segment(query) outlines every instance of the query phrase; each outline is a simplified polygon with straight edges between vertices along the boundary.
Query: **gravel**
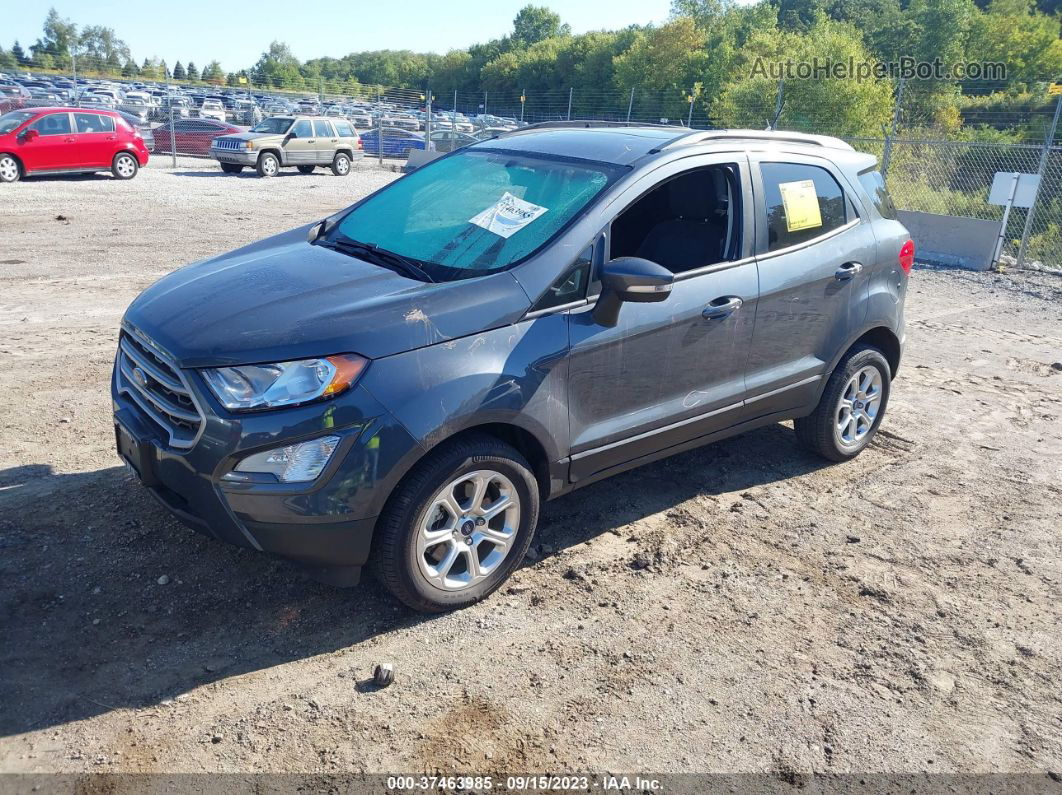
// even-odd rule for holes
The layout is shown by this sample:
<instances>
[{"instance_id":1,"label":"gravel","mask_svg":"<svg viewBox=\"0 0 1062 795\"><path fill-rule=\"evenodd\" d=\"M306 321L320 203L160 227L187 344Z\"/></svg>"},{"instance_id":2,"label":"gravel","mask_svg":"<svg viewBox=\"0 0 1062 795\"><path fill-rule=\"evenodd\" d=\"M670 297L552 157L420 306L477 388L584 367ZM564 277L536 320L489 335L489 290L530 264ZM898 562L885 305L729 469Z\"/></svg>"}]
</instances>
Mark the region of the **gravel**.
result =
<instances>
[{"instance_id":1,"label":"gravel","mask_svg":"<svg viewBox=\"0 0 1062 795\"><path fill-rule=\"evenodd\" d=\"M151 280L185 263L327 215L394 176L364 163L350 177L286 175L272 180L225 176L208 162L190 160L175 171L151 166L127 184L106 177L30 180L2 188L4 244L0 282L0 599L3 611L0 766L3 771L436 771L444 773L555 771L768 771L789 782L803 772L1004 772L1058 770L1062 761L1057 682L1062 681L1062 421L1062 372L1062 280L1053 273L980 274L919 268L911 276L908 347L881 434L857 461L831 466L799 451L787 426L773 426L606 480L545 506L536 549L506 588L471 610L429 618L408 613L371 581L345 592L306 580L285 563L213 542L178 525L130 478L114 454L108 383L121 311ZM373 686L371 671L383 659L402 674L386 690Z\"/></svg>"}]
</instances>

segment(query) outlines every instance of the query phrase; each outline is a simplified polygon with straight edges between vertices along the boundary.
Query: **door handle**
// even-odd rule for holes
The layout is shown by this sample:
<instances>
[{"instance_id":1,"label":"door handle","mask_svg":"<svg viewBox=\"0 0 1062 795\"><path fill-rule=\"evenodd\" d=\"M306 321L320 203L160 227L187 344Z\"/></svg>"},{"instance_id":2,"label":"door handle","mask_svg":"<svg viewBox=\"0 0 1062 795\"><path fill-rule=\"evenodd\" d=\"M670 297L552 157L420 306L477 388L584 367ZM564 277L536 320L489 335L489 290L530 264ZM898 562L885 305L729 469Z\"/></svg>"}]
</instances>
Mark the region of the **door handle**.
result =
<instances>
[{"instance_id":1,"label":"door handle","mask_svg":"<svg viewBox=\"0 0 1062 795\"><path fill-rule=\"evenodd\" d=\"M75 142L77 138L70 136L72 137L66 137L63 142L71 143Z\"/></svg>"},{"instance_id":2,"label":"door handle","mask_svg":"<svg viewBox=\"0 0 1062 795\"><path fill-rule=\"evenodd\" d=\"M706 319L719 319L727 317L740 307L743 303L742 299L736 296L724 296L716 299L706 306L701 315Z\"/></svg>"},{"instance_id":3,"label":"door handle","mask_svg":"<svg viewBox=\"0 0 1062 795\"><path fill-rule=\"evenodd\" d=\"M862 263L854 261L843 263L835 272L835 278L842 281L850 279L862 271L863 267Z\"/></svg>"}]
</instances>

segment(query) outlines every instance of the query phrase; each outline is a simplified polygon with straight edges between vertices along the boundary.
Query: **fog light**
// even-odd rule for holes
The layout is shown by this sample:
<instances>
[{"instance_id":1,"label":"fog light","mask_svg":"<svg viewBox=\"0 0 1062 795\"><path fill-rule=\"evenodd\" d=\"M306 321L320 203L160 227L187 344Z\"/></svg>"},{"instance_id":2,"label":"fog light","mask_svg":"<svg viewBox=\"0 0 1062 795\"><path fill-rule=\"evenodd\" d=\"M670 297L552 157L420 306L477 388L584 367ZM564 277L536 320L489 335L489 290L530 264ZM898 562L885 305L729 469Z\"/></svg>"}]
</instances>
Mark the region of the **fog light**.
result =
<instances>
[{"instance_id":1,"label":"fog light","mask_svg":"<svg viewBox=\"0 0 1062 795\"><path fill-rule=\"evenodd\" d=\"M317 478L326 466L340 440L339 436L327 436L251 455L241 461L235 471L273 474L280 482L287 483L308 482Z\"/></svg>"}]
</instances>

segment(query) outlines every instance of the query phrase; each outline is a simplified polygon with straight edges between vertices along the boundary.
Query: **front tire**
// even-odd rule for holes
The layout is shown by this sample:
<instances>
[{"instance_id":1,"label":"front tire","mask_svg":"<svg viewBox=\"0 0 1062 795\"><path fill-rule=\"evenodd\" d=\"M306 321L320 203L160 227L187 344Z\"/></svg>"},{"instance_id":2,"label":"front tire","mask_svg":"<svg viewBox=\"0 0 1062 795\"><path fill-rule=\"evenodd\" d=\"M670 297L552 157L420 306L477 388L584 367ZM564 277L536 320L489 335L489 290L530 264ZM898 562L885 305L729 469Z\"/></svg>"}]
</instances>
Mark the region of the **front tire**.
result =
<instances>
[{"instance_id":1,"label":"front tire","mask_svg":"<svg viewBox=\"0 0 1062 795\"><path fill-rule=\"evenodd\" d=\"M508 578L526 554L537 527L540 500L538 485L528 462L515 448L491 436L477 434L442 445L417 464L396 488L377 524L372 555L373 570L380 581L396 597L414 610L437 613L469 606L487 597Z\"/></svg>"},{"instance_id":2,"label":"front tire","mask_svg":"<svg viewBox=\"0 0 1062 795\"><path fill-rule=\"evenodd\" d=\"M259 176L264 177L275 177L279 172L280 168L280 164L276 155L270 152L264 152L258 159L256 169Z\"/></svg>"},{"instance_id":3,"label":"front tire","mask_svg":"<svg viewBox=\"0 0 1062 795\"><path fill-rule=\"evenodd\" d=\"M0 183L13 183L19 180L21 176L21 169L17 160L12 155L4 154L0 156Z\"/></svg>"},{"instance_id":4,"label":"front tire","mask_svg":"<svg viewBox=\"0 0 1062 795\"><path fill-rule=\"evenodd\" d=\"M852 348L841 360L830 377L814 412L809 416L795 420L794 426L798 442L807 449L831 461L842 462L855 458L872 440L884 416L891 389L891 369L883 353L877 348L867 345L859 345Z\"/></svg>"},{"instance_id":5,"label":"front tire","mask_svg":"<svg viewBox=\"0 0 1062 795\"><path fill-rule=\"evenodd\" d=\"M226 163L221 163L220 165L223 172L229 174L236 174L241 173L244 167L240 164Z\"/></svg>"},{"instance_id":6,"label":"front tire","mask_svg":"<svg viewBox=\"0 0 1062 795\"><path fill-rule=\"evenodd\" d=\"M129 180L136 176L140 165L134 156L126 152L120 152L114 157L111 171L115 178L122 180Z\"/></svg>"},{"instance_id":7,"label":"front tire","mask_svg":"<svg viewBox=\"0 0 1062 795\"><path fill-rule=\"evenodd\" d=\"M332 173L337 176L346 176L350 173L351 167L351 161L348 155L342 152L336 154L331 165Z\"/></svg>"}]
</instances>

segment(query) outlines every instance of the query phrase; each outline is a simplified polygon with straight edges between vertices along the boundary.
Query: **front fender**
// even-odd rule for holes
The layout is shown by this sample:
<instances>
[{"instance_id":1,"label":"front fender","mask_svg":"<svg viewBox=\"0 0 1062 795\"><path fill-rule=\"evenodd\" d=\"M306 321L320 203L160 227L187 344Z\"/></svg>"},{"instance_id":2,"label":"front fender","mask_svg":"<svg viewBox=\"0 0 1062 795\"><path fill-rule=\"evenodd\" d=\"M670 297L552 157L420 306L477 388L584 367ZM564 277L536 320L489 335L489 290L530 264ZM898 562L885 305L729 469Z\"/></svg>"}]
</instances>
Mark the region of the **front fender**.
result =
<instances>
[{"instance_id":1,"label":"front fender","mask_svg":"<svg viewBox=\"0 0 1062 795\"><path fill-rule=\"evenodd\" d=\"M402 353L372 362L362 385L379 400L426 450L468 428L489 423L514 425L534 435L552 463L568 455L567 367L568 315L558 314L541 317Z\"/></svg>"}]
</instances>

